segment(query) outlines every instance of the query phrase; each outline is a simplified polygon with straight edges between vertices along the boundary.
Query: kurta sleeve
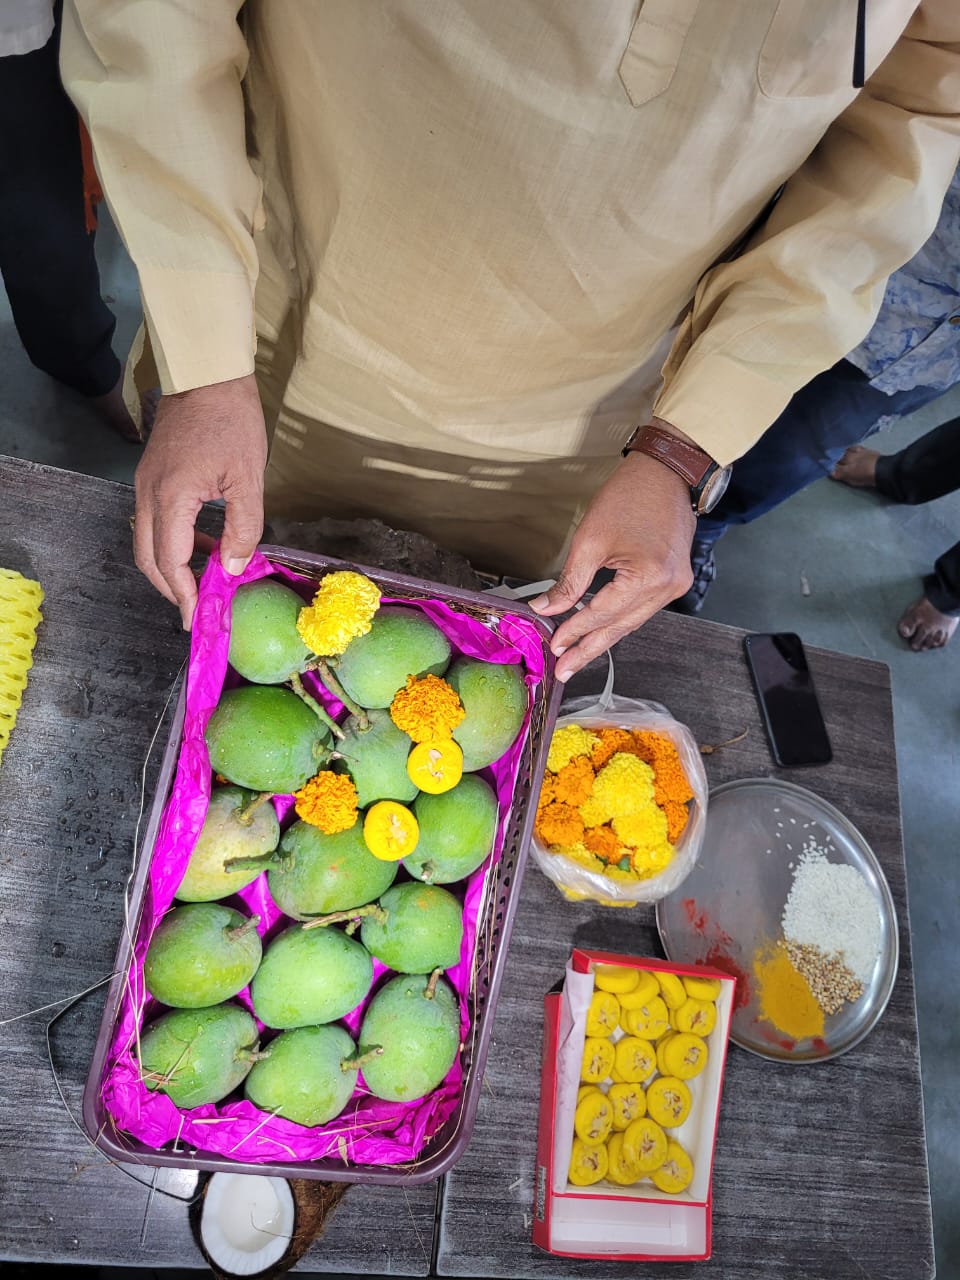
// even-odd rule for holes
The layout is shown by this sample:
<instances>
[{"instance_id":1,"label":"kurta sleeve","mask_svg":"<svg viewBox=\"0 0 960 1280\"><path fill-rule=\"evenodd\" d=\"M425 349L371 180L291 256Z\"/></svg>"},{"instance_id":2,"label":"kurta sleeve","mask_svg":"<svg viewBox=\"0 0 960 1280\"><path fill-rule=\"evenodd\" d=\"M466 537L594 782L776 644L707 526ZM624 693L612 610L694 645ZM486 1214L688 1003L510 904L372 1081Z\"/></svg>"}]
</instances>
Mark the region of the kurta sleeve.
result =
<instances>
[{"instance_id":1,"label":"kurta sleeve","mask_svg":"<svg viewBox=\"0 0 960 1280\"><path fill-rule=\"evenodd\" d=\"M887 277L911 258L932 232L960 157L960 5L954 0L925 0L897 44L851 105L836 119L803 166L789 180L765 224L738 258L711 269L700 281L693 304L664 367L664 382L654 412L692 437L723 465L742 455L778 416L798 389L851 351L869 331L878 311Z\"/></svg>"},{"instance_id":2,"label":"kurta sleeve","mask_svg":"<svg viewBox=\"0 0 960 1280\"><path fill-rule=\"evenodd\" d=\"M163 392L175 392L251 374L255 357L254 295L257 261L252 232L260 210L260 186L247 158L242 81L248 54L238 20L240 0L210 0L189 4L171 0L66 0L61 41L61 66L64 83L86 123L107 205L138 273L145 318Z\"/></svg>"}]
</instances>

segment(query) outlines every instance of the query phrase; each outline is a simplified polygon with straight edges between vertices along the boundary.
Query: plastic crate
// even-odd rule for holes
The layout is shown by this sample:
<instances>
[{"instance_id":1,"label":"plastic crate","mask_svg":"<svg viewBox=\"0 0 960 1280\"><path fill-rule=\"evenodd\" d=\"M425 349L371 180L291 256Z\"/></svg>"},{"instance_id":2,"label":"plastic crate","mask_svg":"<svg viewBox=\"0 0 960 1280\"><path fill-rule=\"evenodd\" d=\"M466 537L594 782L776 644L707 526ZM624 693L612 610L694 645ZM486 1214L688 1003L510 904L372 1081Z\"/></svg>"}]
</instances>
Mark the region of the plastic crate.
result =
<instances>
[{"instance_id":1,"label":"plastic crate","mask_svg":"<svg viewBox=\"0 0 960 1280\"><path fill-rule=\"evenodd\" d=\"M535 651L543 673L531 687L528 722L511 775L513 788L507 813L499 818L499 854L485 872L473 946L473 962L465 992L470 1028L459 1055L462 1078L451 1110L412 1158L390 1163L364 1163L345 1160L343 1151L318 1158L249 1155L257 1140L241 1142L235 1155L178 1135L161 1143L138 1134L116 1117L108 1085L130 1051L130 1034L123 1030L123 1019L135 1018L138 1029L150 998L144 992L134 1000L138 960L156 923L151 880L152 861L180 771L191 673L205 657L195 624L188 672L181 688L129 893L127 917L84 1091L82 1112L84 1128L97 1148L118 1161L160 1166L382 1184L421 1183L436 1179L454 1164L467 1145L476 1113L493 1018L534 821L538 791L563 688L554 678L554 661L548 647L553 625L516 600L450 587L349 562L275 546L263 546L244 576L223 589L231 592L241 583L271 573L299 580L306 589L329 571L348 569L365 574L379 586L385 599L398 603L439 602L474 630L484 627L492 639L523 634L528 655ZM227 578L212 557L201 585L201 606L208 574ZM229 629L225 620L220 624L228 643Z\"/></svg>"}]
</instances>

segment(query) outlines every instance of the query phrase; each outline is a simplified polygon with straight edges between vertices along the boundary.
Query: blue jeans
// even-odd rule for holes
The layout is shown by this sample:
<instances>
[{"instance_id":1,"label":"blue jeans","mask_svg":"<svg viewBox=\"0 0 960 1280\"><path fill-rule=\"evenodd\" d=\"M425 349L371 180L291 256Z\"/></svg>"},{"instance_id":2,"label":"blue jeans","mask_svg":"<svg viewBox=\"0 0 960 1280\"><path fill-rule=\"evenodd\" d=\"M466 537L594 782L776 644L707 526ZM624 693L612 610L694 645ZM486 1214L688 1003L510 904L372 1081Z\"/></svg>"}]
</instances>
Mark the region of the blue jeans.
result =
<instances>
[{"instance_id":1,"label":"blue jeans","mask_svg":"<svg viewBox=\"0 0 960 1280\"><path fill-rule=\"evenodd\" d=\"M889 395L872 387L865 374L844 358L797 392L781 415L747 453L735 462L731 482L716 509L698 520L696 540L713 544L733 524L748 524L822 476L828 475L847 447L868 437L889 418L904 416L937 399L944 392L923 386Z\"/></svg>"}]
</instances>

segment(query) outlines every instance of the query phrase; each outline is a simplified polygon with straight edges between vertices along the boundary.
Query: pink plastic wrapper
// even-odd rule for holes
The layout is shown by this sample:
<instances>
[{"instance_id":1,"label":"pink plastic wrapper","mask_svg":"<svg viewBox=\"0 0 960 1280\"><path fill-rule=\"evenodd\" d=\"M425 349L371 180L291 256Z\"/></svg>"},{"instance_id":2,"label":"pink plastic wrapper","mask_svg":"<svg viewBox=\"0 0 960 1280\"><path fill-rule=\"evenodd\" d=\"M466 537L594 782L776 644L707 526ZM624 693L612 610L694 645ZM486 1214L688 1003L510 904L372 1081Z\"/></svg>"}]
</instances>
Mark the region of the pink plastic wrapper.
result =
<instances>
[{"instance_id":1,"label":"pink plastic wrapper","mask_svg":"<svg viewBox=\"0 0 960 1280\"><path fill-rule=\"evenodd\" d=\"M237 681L227 662L232 597L239 585L272 575L311 599L317 584L256 553L243 575L233 578L223 570L215 547L200 583L186 679L185 717L177 767L152 854L139 928L102 1085L103 1102L117 1126L156 1150L172 1142L250 1164L335 1158L359 1165L383 1165L413 1161L456 1109L464 1081L459 1057L440 1086L421 1100L401 1104L375 1099L361 1081L345 1111L327 1125L312 1130L263 1112L244 1100L180 1111L166 1095L148 1090L141 1080L136 1054L138 1030L163 1009L144 989L142 963L154 928L171 905L206 814L213 779L203 732L224 688ZM422 609L449 637L455 653L499 663L523 663L530 688L544 679L543 643L534 625L518 615L500 616L492 628L441 601L396 599L384 595L382 601ZM464 933L459 963L445 973L459 996L462 1044L470 1034L470 980L488 878L500 856L529 727L529 715L511 749L482 774L496 790L499 808L497 836L490 857L464 883L444 886L454 892L463 889ZM290 923L271 900L263 874L236 895L258 917L261 937L281 921ZM344 708L310 675L303 682L337 719ZM355 1037L369 997L342 1022ZM292 806L291 796L273 799L282 825ZM235 1000L252 1012L247 988ZM374 990L385 967L374 960Z\"/></svg>"}]
</instances>

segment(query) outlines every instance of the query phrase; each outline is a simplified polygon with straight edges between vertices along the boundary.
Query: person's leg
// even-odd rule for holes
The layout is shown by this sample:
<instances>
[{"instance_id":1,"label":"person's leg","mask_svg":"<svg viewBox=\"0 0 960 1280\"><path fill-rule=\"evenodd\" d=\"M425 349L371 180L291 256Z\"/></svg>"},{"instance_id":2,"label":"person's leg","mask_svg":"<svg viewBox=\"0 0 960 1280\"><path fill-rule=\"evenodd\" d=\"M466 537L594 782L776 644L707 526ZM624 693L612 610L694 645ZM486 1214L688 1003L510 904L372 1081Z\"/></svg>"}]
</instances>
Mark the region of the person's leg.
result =
<instances>
[{"instance_id":1,"label":"person's leg","mask_svg":"<svg viewBox=\"0 0 960 1280\"><path fill-rule=\"evenodd\" d=\"M848 449L834 471L835 478L854 487L873 488L893 501L913 505L933 500L960 488L960 419L952 419L927 433L901 451L887 455L858 446ZM960 621L960 546L960 542L937 559L932 573L923 578L924 594L907 606L897 625L898 633L916 651L942 647L949 642Z\"/></svg>"},{"instance_id":2,"label":"person's leg","mask_svg":"<svg viewBox=\"0 0 960 1280\"><path fill-rule=\"evenodd\" d=\"M0 58L0 269L18 333L32 364L88 399L111 425L137 435L120 398L121 365L111 346L116 320L101 296L93 233L86 228L78 115L61 84L58 63L59 27L43 50Z\"/></svg>"},{"instance_id":3,"label":"person's leg","mask_svg":"<svg viewBox=\"0 0 960 1280\"><path fill-rule=\"evenodd\" d=\"M960 541L936 560L933 573L923 577L924 595L908 606L898 623L898 633L917 651L942 647L948 643L960 622Z\"/></svg>"},{"instance_id":4,"label":"person's leg","mask_svg":"<svg viewBox=\"0 0 960 1280\"><path fill-rule=\"evenodd\" d=\"M926 502L960 489L960 418L954 418L933 429L902 450L888 455L860 446L849 447L834 469L833 477L853 487L873 488L893 501L912 505Z\"/></svg>"},{"instance_id":5,"label":"person's leg","mask_svg":"<svg viewBox=\"0 0 960 1280\"><path fill-rule=\"evenodd\" d=\"M748 452L734 463L731 482L715 511L699 519L691 554L694 582L689 592L669 607L677 612L698 612L716 573L714 545L732 524L746 524L763 515L817 479L827 476L851 439L861 439L875 431L887 419L913 411L941 394L924 388L888 395L871 387L867 377L849 361L841 360L796 393L783 413Z\"/></svg>"}]
</instances>

